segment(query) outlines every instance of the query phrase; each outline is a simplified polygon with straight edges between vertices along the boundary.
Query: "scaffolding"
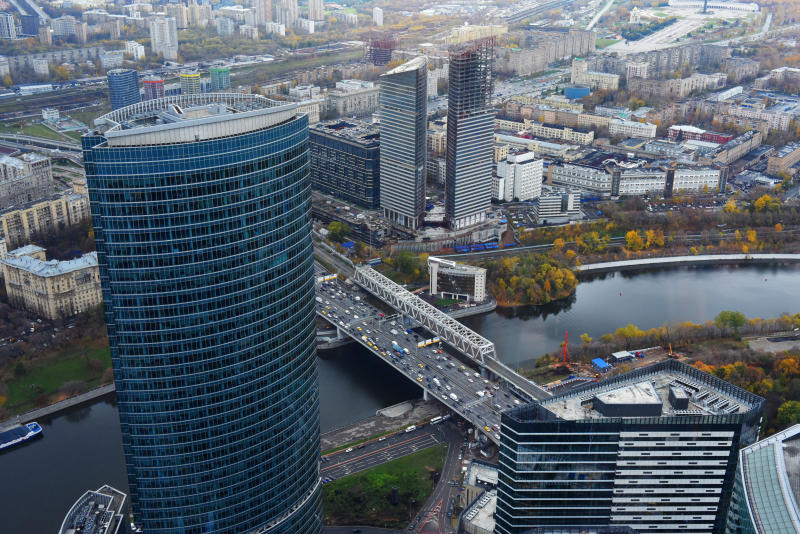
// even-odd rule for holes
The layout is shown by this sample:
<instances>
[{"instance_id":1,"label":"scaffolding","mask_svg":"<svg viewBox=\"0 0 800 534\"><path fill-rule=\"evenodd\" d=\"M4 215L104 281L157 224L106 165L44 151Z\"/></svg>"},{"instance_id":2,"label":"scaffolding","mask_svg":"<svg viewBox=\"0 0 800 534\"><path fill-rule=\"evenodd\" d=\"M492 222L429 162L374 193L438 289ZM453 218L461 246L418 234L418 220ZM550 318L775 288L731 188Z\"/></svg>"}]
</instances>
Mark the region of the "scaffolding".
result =
<instances>
[{"instance_id":1,"label":"scaffolding","mask_svg":"<svg viewBox=\"0 0 800 534\"><path fill-rule=\"evenodd\" d=\"M493 72L495 37L491 36L452 46L449 53L448 121L450 111L460 116L466 116L476 113L482 113L491 108L491 98L493 94Z\"/></svg>"},{"instance_id":2,"label":"scaffolding","mask_svg":"<svg viewBox=\"0 0 800 534\"><path fill-rule=\"evenodd\" d=\"M396 47L397 42L393 35L389 33L377 32L371 32L369 36L368 46L366 51L365 60L377 66L387 65L391 60L393 51Z\"/></svg>"}]
</instances>

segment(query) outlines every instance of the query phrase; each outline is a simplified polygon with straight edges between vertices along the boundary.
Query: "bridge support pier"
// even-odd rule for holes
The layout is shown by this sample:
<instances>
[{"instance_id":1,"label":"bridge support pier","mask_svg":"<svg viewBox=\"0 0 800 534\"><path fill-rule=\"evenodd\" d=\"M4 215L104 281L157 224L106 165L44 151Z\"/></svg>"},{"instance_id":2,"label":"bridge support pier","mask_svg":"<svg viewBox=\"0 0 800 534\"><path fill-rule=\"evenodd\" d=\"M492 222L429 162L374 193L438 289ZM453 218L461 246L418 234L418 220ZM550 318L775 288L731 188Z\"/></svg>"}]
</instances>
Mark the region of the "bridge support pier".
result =
<instances>
[{"instance_id":1,"label":"bridge support pier","mask_svg":"<svg viewBox=\"0 0 800 534\"><path fill-rule=\"evenodd\" d=\"M345 332L344 333L338 325L336 328L337 339L343 339L348 336L347 335Z\"/></svg>"},{"instance_id":2,"label":"bridge support pier","mask_svg":"<svg viewBox=\"0 0 800 534\"><path fill-rule=\"evenodd\" d=\"M428 402L429 398L428 390L423 388L423 400Z\"/></svg>"}]
</instances>

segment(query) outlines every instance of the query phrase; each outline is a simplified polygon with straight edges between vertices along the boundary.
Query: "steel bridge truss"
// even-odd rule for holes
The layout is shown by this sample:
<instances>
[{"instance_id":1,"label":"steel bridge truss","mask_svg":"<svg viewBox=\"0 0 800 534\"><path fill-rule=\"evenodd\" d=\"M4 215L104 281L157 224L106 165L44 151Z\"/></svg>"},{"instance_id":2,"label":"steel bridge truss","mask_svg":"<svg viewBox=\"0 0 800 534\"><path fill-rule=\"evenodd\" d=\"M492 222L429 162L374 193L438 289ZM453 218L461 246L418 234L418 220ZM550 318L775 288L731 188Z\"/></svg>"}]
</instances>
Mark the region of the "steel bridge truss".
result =
<instances>
[{"instance_id":1,"label":"steel bridge truss","mask_svg":"<svg viewBox=\"0 0 800 534\"><path fill-rule=\"evenodd\" d=\"M400 312L416 321L435 334L441 339L481 363L485 363L487 359L495 359L495 347L493 343L465 326L420 298L368 266L356 266L353 281Z\"/></svg>"}]
</instances>

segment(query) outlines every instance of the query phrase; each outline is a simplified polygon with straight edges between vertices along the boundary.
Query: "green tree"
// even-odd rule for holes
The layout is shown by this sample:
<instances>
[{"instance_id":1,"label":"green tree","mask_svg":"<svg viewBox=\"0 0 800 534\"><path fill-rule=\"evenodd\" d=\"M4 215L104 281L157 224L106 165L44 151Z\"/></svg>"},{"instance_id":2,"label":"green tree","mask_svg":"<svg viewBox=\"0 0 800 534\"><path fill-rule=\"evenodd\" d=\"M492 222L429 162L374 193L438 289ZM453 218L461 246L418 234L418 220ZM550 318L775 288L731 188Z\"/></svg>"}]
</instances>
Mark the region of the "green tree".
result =
<instances>
[{"instance_id":1,"label":"green tree","mask_svg":"<svg viewBox=\"0 0 800 534\"><path fill-rule=\"evenodd\" d=\"M800 423L800 402L792 400L783 403L778 409L777 418L778 422L781 427L787 427L793 424Z\"/></svg>"},{"instance_id":2,"label":"green tree","mask_svg":"<svg viewBox=\"0 0 800 534\"><path fill-rule=\"evenodd\" d=\"M722 328L727 327L733 329L738 337L739 332L739 328L746 323L746 316L740 312L726 310L721 312L715 317L714 321L716 325Z\"/></svg>"},{"instance_id":3,"label":"green tree","mask_svg":"<svg viewBox=\"0 0 800 534\"><path fill-rule=\"evenodd\" d=\"M329 232L329 237L336 242L340 242L350 233L351 229L348 224L337 221L334 221L329 224L327 228Z\"/></svg>"},{"instance_id":4,"label":"green tree","mask_svg":"<svg viewBox=\"0 0 800 534\"><path fill-rule=\"evenodd\" d=\"M588 344L592 342L593 338L587 333L583 333L580 337L581 341L585 344Z\"/></svg>"}]
</instances>

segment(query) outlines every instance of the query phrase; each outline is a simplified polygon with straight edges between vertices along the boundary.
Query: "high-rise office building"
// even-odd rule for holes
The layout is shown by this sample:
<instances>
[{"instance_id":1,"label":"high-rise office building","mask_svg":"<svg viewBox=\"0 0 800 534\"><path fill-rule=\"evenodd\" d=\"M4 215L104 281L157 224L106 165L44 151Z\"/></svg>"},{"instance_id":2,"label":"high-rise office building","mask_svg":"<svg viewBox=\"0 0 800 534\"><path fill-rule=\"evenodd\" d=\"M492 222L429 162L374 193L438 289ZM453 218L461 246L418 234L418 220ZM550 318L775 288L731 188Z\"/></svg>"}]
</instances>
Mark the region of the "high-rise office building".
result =
<instances>
[{"instance_id":1,"label":"high-rise office building","mask_svg":"<svg viewBox=\"0 0 800 534\"><path fill-rule=\"evenodd\" d=\"M293 28L298 17L298 5L297 0L279 0L277 8L277 21L281 24L285 25L286 28Z\"/></svg>"},{"instance_id":2,"label":"high-rise office building","mask_svg":"<svg viewBox=\"0 0 800 534\"><path fill-rule=\"evenodd\" d=\"M308 0L308 19L314 21L323 20L324 16L323 7L323 0Z\"/></svg>"},{"instance_id":3,"label":"high-rise office building","mask_svg":"<svg viewBox=\"0 0 800 534\"><path fill-rule=\"evenodd\" d=\"M373 22L376 26L381 27L383 26L383 10L379 7L375 6L373 9Z\"/></svg>"},{"instance_id":4,"label":"high-rise office building","mask_svg":"<svg viewBox=\"0 0 800 534\"><path fill-rule=\"evenodd\" d=\"M142 79L144 94L144 100L151 100L165 97L165 86L164 81L162 78L155 76L148 76Z\"/></svg>"},{"instance_id":5,"label":"high-rise office building","mask_svg":"<svg viewBox=\"0 0 800 534\"><path fill-rule=\"evenodd\" d=\"M200 73L196 71L183 71L179 73L180 86L182 95L192 95L201 93Z\"/></svg>"},{"instance_id":6,"label":"high-rise office building","mask_svg":"<svg viewBox=\"0 0 800 534\"><path fill-rule=\"evenodd\" d=\"M176 61L178 57L178 48L177 25L176 21L174 17L158 17L150 20L150 27L151 49L155 54L161 54L163 58L167 60Z\"/></svg>"},{"instance_id":7,"label":"high-rise office building","mask_svg":"<svg viewBox=\"0 0 800 534\"><path fill-rule=\"evenodd\" d=\"M335 120L316 124L310 128L310 154L312 186L317 190L343 199L369 209L379 208L380 190L379 172L381 149L380 132L374 125L356 120Z\"/></svg>"},{"instance_id":8,"label":"high-rise office building","mask_svg":"<svg viewBox=\"0 0 800 534\"><path fill-rule=\"evenodd\" d=\"M255 11L255 22L257 26L262 27L273 20L272 11L272 4L271 0L254 0L253 6Z\"/></svg>"},{"instance_id":9,"label":"high-rise office building","mask_svg":"<svg viewBox=\"0 0 800 534\"><path fill-rule=\"evenodd\" d=\"M0 39L17 39L18 35L18 26L13 13L7 12L0 12Z\"/></svg>"},{"instance_id":10,"label":"high-rise office building","mask_svg":"<svg viewBox=\"0 0 800 534\"><path fill-rule=\"evenodd\" d=\"M112 111L132 104L139 103L141 99L138 81L139 80L137 71L130 69L115 69L108 71L107 76L109 95Z\"/></svg>"},{"instance_id":11,"label":"high-rise office building","mask_svg":"<svg viewBox=\"0 0 800 534\"><path fill-rule=\"evenodd\" d=\"M795 425L742 449L739 453L739 461L734 489L733 501L728 515L727 534L800 534L800 491L797 484L800 479L800 463L798 459L800 436L800 425Z\"/></svg>"},{"instance_id":12,"label":"high-rise office building","mask_svg":"<svg viewBox=\"0 0 800 534\"><path fill-rule=\"evenodd\" d=\"M229 89L231 88L230 79L230 68L226 67L211 67L209 70L210 76L211 92L217 92Z\"/></svg>"},{"instance_id":13,"label":"high-rise office building","mask_svg":"<svg viewBox=\"0 0 800 534\"><path fill-rule=\"evenodd\" d=\"M414 229L422 225L425 211L425 193L427 142L427 60L423 55L409 61L380 76L381 159L380 170L380 205L386 218L395 224Z\"/></svg>"},{"instance_id":14,"label":"high-rise office building","mask_svg":"<svg viewBox=\"0 0 800 534\"><path fill-rule=\"evenodd\" d=\"M113 366L134 523L148 533L321 533L321 505L318 383L315 359L315 313L307 118L294 103L278 103L256 95L209 93L147 101L111 112L82 141Z\"/></svg>"},{"instance_id":15,"label":"high-rise office building","mask_svg":"<svg viewBox=\"0 0 800 534\"><path fill-rule=\"evenodd\" d=\"M453 46L449 55L449 75L445 198L445 212L448 224L453 229L461 229L484 221L491 202L491 188L493 153L494 112L492 108L494 39L489 37Z\"/></svg>"},{"instance_id":16,"label":"high-rise office building","mask_svg":"<svg viewBox=\"0 0 800 534\"><path fill-rule=\"evenodd\" d=\"M598 382L594 382L502 414L499 476L495 533L518 534L533 532L579 533L617 526L628 527L637 532L657 532L665 534L684 532L723 534L732 493L739 448L757 440L764 399L677 360L667 360Z\"/></svg>"}]
</instances>

